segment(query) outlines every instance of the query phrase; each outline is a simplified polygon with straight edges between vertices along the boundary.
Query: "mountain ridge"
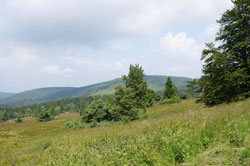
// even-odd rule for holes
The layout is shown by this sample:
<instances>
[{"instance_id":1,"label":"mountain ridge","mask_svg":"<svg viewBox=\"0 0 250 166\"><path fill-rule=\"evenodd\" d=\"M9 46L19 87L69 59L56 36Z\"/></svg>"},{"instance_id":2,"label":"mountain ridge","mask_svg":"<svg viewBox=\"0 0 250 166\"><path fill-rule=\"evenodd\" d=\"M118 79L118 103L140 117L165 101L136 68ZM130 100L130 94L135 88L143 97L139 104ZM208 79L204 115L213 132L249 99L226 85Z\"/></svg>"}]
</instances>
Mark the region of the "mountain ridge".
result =
<instances>
[{"instance_id":1,"label":"mountain ridge","mask_svg":"<svg viewBox=\"0 0 250 166\"><path fill-rule=\"evenodd\" d=\"M18 93L6 98L0 99L0 106L20 106L37 103L49 101L59 99L67 98L84 96L97 95L111 94L114 90L115 85L119 84L123 84L124 86L124 82L121 78L117 78L112 80L80 87L48 87L33 89ZM168 76L156 75L146 75L144 79L146 80L150 88L154 90L155 91L163 91L165 84L166 80ZM184 77L170 76L173 82L176 86L178 90L185 90L187 81L191 81L193 79L186 77Z\"/></svg>"}]
</instances>

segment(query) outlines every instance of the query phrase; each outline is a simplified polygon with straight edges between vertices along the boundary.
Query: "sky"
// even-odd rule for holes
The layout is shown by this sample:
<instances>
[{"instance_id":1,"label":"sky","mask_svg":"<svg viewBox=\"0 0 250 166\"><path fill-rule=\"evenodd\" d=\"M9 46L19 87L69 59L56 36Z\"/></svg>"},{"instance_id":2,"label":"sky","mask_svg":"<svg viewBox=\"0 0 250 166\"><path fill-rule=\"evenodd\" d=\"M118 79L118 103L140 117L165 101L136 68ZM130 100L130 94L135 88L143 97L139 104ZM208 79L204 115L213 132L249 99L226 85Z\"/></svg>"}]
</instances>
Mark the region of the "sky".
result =
<instances>
[{"instance_id":1,"label":"sky","mask_svg":"<svg viewBox=\"0 0 250 166\"><path fill-rule=\"evenodd\" d=\"M205 43L213 41L220 27L216 22L226 10L231 8L233 3L229 0L134 0L39 0L0 0L0 92L17 92L44 87L63 87L68 86L79 87L118 78L128 73L130 64L140 64L147 75L162 75L181 76L193 78L199 78L202 73L201 51L205 48Z\"/></svg>"}]
</instances>

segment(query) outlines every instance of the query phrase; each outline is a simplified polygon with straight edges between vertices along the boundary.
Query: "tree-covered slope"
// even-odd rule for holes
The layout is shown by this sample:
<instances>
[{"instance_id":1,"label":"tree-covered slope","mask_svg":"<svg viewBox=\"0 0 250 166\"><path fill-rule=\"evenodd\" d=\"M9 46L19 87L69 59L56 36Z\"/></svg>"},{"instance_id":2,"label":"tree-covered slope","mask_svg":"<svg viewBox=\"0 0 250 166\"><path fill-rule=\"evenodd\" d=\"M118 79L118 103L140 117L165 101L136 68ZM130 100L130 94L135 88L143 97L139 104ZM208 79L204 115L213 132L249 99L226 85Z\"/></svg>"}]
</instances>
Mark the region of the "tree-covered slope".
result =
<instances>
[{"instance_id":1,"label":"tree-covered slope","mask_svg":"<svg viewBox=\"0 0 250 166\"><path fill-rule=\"evenodd\" d=\"M10 93L0 92L0 100L6 98L10 97L11 96L15 95L15 93Z\"/></svg>"},{"instance_id":2,"label":"tree-covered slope","mask_svg":"<svg viewBox=\"0 0 250 166\"><path fill-rule=\"evenodd\" d=\"M117 84L124 84L124 81L120 78L118 78L113 80L87 86L75 88L76 87L57 87L43 88L31 90L19 93L7 98L1 99L0 102L0 106L18 106L36 103L59 99L72 97L87 96L99 94L109 94L113 92L114 88ZM159 76L147 75L149 76L145 76L145 80L147 81L150 88L156 91L163 91L167 76ZM172 80L176 86L178 90L184 90L186 87L186 83L191 80L190 78L182 77L171 77Z\"/></svg>"}]
</instances>

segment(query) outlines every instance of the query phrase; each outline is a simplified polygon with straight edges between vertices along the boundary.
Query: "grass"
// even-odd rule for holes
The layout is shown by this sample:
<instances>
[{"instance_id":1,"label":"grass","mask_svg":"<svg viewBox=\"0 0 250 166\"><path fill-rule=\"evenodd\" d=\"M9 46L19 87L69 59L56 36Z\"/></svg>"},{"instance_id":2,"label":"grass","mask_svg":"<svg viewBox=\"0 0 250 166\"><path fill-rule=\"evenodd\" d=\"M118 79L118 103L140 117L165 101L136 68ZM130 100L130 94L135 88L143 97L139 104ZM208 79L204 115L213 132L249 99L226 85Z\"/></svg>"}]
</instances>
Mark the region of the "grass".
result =
<instances>
[{"instance_id":1,"label":"grass","mask_svg":"<svg viewBox=\"0 0 250 166\"><path fill-rule=\"evenodd\" d=\"M17 124L13 120L6 123L0 124L0 165L10 165L14 162L17 165L118 165L116 166L125 165L184 165L231 165L248 166L250 162L250 100L208 108L205 107L201 104L195 104L193 100L186 100L179 104L165 105L159 105L152 107L147 110L148 118L126 123L120 123L105 127L87 128L76 130L67 128L63 125L68 121L81 119L79 115L66 113L56 117L56 120L44 123L39 123L31 118L24 118L22 123Z\"/></svg>"}]
</instances>

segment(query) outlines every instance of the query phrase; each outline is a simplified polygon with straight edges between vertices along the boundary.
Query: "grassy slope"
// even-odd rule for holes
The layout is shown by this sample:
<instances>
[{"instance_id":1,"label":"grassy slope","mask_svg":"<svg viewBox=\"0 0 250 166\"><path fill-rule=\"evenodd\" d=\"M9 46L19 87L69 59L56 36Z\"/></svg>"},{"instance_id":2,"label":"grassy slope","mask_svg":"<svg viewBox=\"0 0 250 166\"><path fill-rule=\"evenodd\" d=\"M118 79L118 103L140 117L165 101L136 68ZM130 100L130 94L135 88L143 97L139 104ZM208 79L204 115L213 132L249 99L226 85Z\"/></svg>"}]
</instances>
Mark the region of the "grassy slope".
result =
<instances>
[{"instance_id":1,"label":"grassy slope","mask_svg":"<svg viewBox=\"0 0 250 166\"><path fill-rule=\"evenodd\" d=\"M0 165L10 165L14 160L16 165L120 165L176 165L180 164L193 166L194 165L249 165L250 161L249 154L250 156L250 100L248 100L228 105L222 105L211 108L206 108L200 104L196 104L191 100L185 100L181 104L165 105L160 105L149 108L147 112L148 118L124 124L116 124L111 126L76 130L64 128L64 123L69 120L80 119L79 115L75 114L64 114L59 116L53 121L45 123L36 123L32 118L26 119L22 124L17 124L12 121L4 124L0 124Z\"/></svg>"}]
</instances>

